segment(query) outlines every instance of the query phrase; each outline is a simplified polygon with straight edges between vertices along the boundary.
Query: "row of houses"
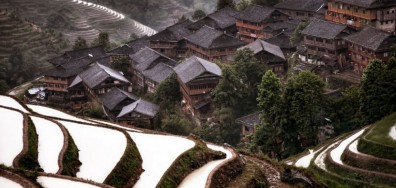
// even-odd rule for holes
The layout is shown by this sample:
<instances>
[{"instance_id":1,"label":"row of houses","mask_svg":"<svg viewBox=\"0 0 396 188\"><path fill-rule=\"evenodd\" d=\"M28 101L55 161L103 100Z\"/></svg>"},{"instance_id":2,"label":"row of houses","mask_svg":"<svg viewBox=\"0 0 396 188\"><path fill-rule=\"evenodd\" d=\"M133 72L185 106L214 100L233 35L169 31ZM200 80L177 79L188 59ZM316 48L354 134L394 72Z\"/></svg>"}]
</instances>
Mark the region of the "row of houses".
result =
<instances>
[{"instance_id":1,"label":"row of houses","mask_svg":"<svg viewBox=\"0 0 396 188\"><path fill-rule=\"evenodd\" d=\"M365 26L362 30L358 31L345 25L340 24L323 20L316 19L311 21L309 25L301 32L303 36L303 42L299 51L298 50L299 56L302 61L319 65L329 65L335 67L336 70L346 69L352 67L356 72L361 73L368 64L369 60L374 59L378 59L386 61L390 58L390 53L392 46L396 44L396 36L390 33L378 29L371 26Z\"/></svg>"},{"instance_id":2,"label":"row of houses","mask_svg":"<svg viewBox=\"0 0 396 188\"><path fill-rule=\"evenodd\" d=\"M154 35L139 38L108 52L99 47L70 51L49 61L55 67L44 73L44 83L51 95L50 100L60 103L67 98L73 108L78 109L90 98L101 98L104 110L109 118L127 125L134 124L137 119L151 124L155 115L160 111L159 107L132 94L132 89L144 93L154 93L157 85L167 78L171 74L176 73L183 97L181 103L185 112L202 121L211 116L212 107L210 94L221 78L221 69L213 62L226 63L232 63L234 55L239 49L250 48L258 60L272 69L277 75L282 76L288 69L287 58L291 53L298 52L300 60L310 64L329 65L334 66L340 69L353 66L359 73L371 58L377 58L385 60L389 57L390 46L395 43L394 31L389 30L367 23L365 28L359 30L351 24L345 23L340 24L331 19L325 20L329 11L328 7L334 4L360 4L356 1L346 0L311 0L302 2L298 0L286 0L273 7L267 7L252 5L240 12L228 7L217 11L195 22L187 20L172 25ZM311 23L302 31L303 41L292 43L289 38L302 20L307 20ZM122 73L111 68L120 59L126 59L129 66L127 72ZM376 12L392 5L389 1L384 0L379 4L374 0L364 0L375 4Z\"/></svg>"}]
</instances>

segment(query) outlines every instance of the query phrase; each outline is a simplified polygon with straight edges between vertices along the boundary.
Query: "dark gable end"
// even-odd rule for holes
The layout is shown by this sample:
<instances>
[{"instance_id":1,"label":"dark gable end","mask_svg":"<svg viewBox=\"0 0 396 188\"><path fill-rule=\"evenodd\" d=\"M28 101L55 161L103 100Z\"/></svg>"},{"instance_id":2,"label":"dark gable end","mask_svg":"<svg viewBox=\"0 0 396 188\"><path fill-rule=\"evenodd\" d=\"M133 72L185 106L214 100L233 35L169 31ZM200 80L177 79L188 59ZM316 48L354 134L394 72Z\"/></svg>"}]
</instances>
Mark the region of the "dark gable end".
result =
<instances>
[{"instance_id":1,"label":"dark gable end","mask_svg":"<svg viewBox=\"0 0 396 188\"><path fill-rule=\"evenodd\" d=\"M156 51L150 48L147 47L130 56L133 62L132 66L137 70L142 71L153 68L156 64L161 62L170 66L172 66L176 65L176 61L168 57L163 54Z\"/></svg>"},{"instance_id":2,"label":"dark gable end","mask_svg":"<svg viewBox=\"0 0 396 188\"><path fill-rule=\"evenodd\" d=\"M104 94L101 98L103 105L110 110L114 110L115 107L123 101L128 99L133 101L137 101L139 98L136 96L130 93L124 91L120 89L115 87L116 88L112 88L111 91L108 92Z\"/></svg>"},{"instance_id":3,"label":"dark gable end","mask_svg":"<svg viewBox=\"0 0 396 188\"><path fill-rule=\"evenodd\" d=\"M208 61L197 57L193 56L185 60L174 68L175 71L178 76L183 83L186 84L195 79L203 75L204 74L221 77L221 70L219 66L214 63Z\"/></svg>"}]
</instances>

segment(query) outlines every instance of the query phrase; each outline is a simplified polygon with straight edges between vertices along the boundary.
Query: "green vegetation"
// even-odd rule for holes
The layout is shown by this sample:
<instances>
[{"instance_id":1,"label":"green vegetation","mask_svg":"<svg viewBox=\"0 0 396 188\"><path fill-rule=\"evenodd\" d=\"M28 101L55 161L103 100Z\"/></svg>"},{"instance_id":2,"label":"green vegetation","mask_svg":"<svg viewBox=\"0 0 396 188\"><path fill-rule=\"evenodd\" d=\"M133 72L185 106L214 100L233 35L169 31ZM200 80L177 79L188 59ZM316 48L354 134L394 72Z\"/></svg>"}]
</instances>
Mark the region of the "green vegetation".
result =
<instances>
[{"instance_id":1,"label":"green vegetation","mask_svg":"<svg viewBox=\"0 0 396 188\"><path fill-rule=\"evenodd\" d=\"M109 36L110 35L106 32L100 32L98 38L97 38L92 42L91 46L93 47L98 46L102 46L104 49L109 50L111 47Z\"/></svg>"},{"instance_id":2,"label":"green vegetation","mask_svg":"<svg viewBox=\"0 0 396 188\"><path fill-rule=\"evenodd\" d=\"M250 161L247 161L243 170L240 176L239 176L231 182L228 186L233 187L257 188L265 188L269 187L269 183L266 178L263 172L260 168L260 167Z\"/></svg>"},{"instance_id":3,"label":"green vegetation","mask_svg":"<svg viewBox=\"0 0 396 188\"><path fill-rule=\"evenodd\" d=\"M217 3L217 10L219 10L226 7L234 7L234 5L235 5L233 0L218 0Z\"/></svg>"},{"instance_id":4,"label":"green vegetation","mask_svg":"<svg viewBox=\"0 0 396 188\"><path fill-rule=\"evenodd\" d=\"M263 76L262 82L259 86L260 93L257 99L263 112L262 117L263 124L259 126L255 136L255 142L264 153L268 153L273 157L280 159L285 158L317 143L316 137L319 126L323 124L323 104L322 102L324 98L323 93L324 82L317 76L310 72L302 72L287 81L286 85L281 88L279 79L270 71Z\"/></svg>"},{"instance_id":5,"label":"green vegetation","mask_svg":"<svg viewBox=\"0 0 396 188\"><path fill-rule=\"evenodd\" d=\"M203 10L199 9L197 10L195 10L192 16L193 21L194 20L198 20L205 17L206 15L206 14Z\"/></svg>"},{"instance_id":6,"label":"green vegetation","mask_svg":"<svg viewBox=\"0 0 396 188\"><path fill-rule=\"evenodd\" d=\"M263 6L272 6L280 2L278 1L280 0L253 0L251 1L253 5L254 4L255 4Z\"/></svg>"},{"instance_id":7,"label":"green vegetation","mask_svg":"<svg viewBox=\"0 0 396 188\"><path fill-rule=\"evenodd\" d=\"M394 126L396 122L396 113L393 113L382 120L376 123L369 133L359 140L358 145L358 150L364 153L372 155L378 157L389 159L396 160L396 144L389 135L390 127Z\"/></svg>"},{"instance_id":8,"label":"green vegetation","mask_svg":"<svg viewBox=\"0 0 396 188\"><path fill-rule=\"evenodd\" d=\"M375 122L395 111L396 111L396 82L395 84L396 76L396 58L394 57L389 60L388 62L384 63L378 60L372 60L369 64L364 71L362 78L360 94L360 111L363 122L367 124Z\"/></svg>"},{"instance_id":9,"label":"green vegetation","mask_svg":"<svg viewBox=\"0 0 396 188\"><path fill-rule=\"evenodd\" d=\"M301 40L302 42L302 37L303 37L300 32L306 28L309 24L309 22L303 21L304 22L300 22L292 34L291 33L290 40L292 44L298 44Z\"/></svg>"},{"instance_id":10,"label":"green vegetation","mask_svg":"<svg viewBox=\"0 0 396 188\"><path fill-rule=\"evenodd\" d=\"M37 135L35 127L31 119L32 118L28 118L28 150L26 154L22 156L20 160L19 161L19 167L25 169L35 171L42 171L39 164L38 159L38 135Z\"/></svg>"},{"instance_id":11,"label":"green vegetation","mask_svg":"<svg viewBox=\"0 0 396 188\"><path fill-rule=\"evenodd\" d=\"M69 132L65 129L66 133L67 131L68 139L68 146L64 154L62 162L63 166L63 170L62 170L61 174L64 175L75 177L77 172L79 171L79 167L80 167L82 163L79 160L79 155L78 151L79 151L74 141Z\"/></svg>"},{"instance_id":12,"label":"green vegetation","mask_svg":"<svg viewBox=\"0 0 396 188\"><path fill-rule=\"evenodd\" d=\"M127 139L127 146L125 151L124 154L111 173L106 179L104 183L118 188L119 187L131 187L135 184L143 170L142 169L142 159L136 145L130 137L124 132L125 135Z\"/></svg>"},{"instance_id":13,"label":"green vegetation","mask_svg":"<svg viewBox=\"0 0 396 188\"><path fill-rule=\"evenodd\" d=\"M82 116L94 118L102 119L106 116L105 115L102 108L101 101L100 103L99 99L93 99L87 103L86 108L85 106L81 112L80 112Z\"/></svg>"},{"instance_id":14,"label":"green vegetation","mask_svg":"<svg viewBox=\"0 0 396 188\"><path fill-rule=\"evenodd\" d=\"M5 80L0 80L0 94L4 94L10 89L8 85Z\"/></svg>"},{"instance_id":15,"label":"green vegetation","mask_svg":"<svg viewBox=\"0 0 396 188\"><path fill-rule=\"evenodd\" d=\"M348 152L344 152L342 156L342 160L344 164L362 169L366 169L366 170L379 172L391 174L396 174L396 169L394 168L395 162L392 163L384 160L385 159L379 158L364 158L349 151Z\"/></svg>"},{"instance_id":16,"label":"green vegetation","mask_svg":"<svg viewBox=\"0 0 396 188\"><path fill-rule=\"evenodd\" d=\"M84 38L80 37L78 37L75 41L73 48L73 50L77 50L81 49L88 48L88 46L87 42Z\"/></svg>"},{"instance_id":17,"label":"green vegetation","mask_svg":"<svg viewBox=\"0 0 396 188\"><path fill-rule=\"evenodd\" d=\"M19 168L13 168L7 167L2 164L0 164L0 176L2 172L1 171L3 170L8 171L14 174L17 174L21 176L27 180L33 185L37 186L38 187L43 187L38 183L37 182L37 177L39 176L39 172L35 171L31 171Z\"/></svg>"},{"instance_id":18,"label":"green vegetation","mask_svg":"<svg viewBox=\"0 0 396 188\"><path fill-rule=\"evenodd\" d=\"M165 173L156 187L161 188L177 187L184 178L190 173L194 170L199 168L204 165L209 161L218 159L225 158L225 154L219 152L215 152L207 148L206 144L199 140L193 140L197 143L193 148L185 152L176 159L171 166ZM193 139L195 138L189 137Z\"/></svg>"}]
</instances>

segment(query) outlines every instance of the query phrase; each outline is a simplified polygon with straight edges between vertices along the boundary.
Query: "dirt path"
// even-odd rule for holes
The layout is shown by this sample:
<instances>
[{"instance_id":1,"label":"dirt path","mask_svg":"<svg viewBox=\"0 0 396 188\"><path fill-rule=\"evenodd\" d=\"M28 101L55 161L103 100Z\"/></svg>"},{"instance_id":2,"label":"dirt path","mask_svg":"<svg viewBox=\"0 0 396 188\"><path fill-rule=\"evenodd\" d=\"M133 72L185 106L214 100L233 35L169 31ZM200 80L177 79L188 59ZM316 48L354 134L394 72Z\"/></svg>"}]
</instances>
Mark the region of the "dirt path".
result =
<instances>
[{"instance_id":1,"label":"dirt path","mask_svg":"<svg viewBox=\"0 0 396 188\"><path fill-rule=\"evenodd\" d=\"M245 159L252 162L260 167L263 171L267 179L270 184L270 188L292 188L292 186L288 185L289 184L283 183L280 179L280 173L278 169L272 165L262 160L260 160L256 158L248 156L244 156Z\"/></svg>"}]
</instances>

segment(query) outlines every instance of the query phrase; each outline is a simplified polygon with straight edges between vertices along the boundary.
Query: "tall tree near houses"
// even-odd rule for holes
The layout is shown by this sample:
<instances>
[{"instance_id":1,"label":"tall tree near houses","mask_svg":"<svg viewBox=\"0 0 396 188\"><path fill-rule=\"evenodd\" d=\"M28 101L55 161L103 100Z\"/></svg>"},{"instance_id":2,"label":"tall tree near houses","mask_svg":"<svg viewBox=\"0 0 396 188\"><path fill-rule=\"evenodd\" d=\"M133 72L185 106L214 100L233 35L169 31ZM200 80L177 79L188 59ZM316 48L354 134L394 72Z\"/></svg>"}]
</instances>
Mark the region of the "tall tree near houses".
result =
<instances>
[{"instance_id":1,"label":"tall tree near houses","mask_svg":"<svg viewBox=\"0 0 396 188\"><path fill-rule=\"evenodd\" d=\"M219 10L228 6L230 7L234 7L234 1L232 0L218 0L217 5L217 10Z\"/></svg>"},{"instance_id":2,"label":"tall tree near houses","mask_svg":"<svg viewBox=\"0 0 396 188\"><path fill-rule=\"evenodd\" d=\"M105 49L109 49L110 47L110 43L109 34L106 32L100 32L98 38L98 44L99 46L103 46Z\"/></svg>"},{"instance_id":3,"label":"tall tree near houses","mask_svg":"<svg viewBox=\"0 0 396 188\"><path fill-rule=\"evenodd\" d=\"M289 106L290 112L290 119L295 125L297 129L297 133L300 139L300 143L303 148L316 144L316 139L318 128L323 122L323 102L324 96L323 91L325 85L322 79L316 75L310 72L301 72L293 79L289 80L286 86L285 103L291 105Z\"/></svg>"},{"instance_id":4,"label":"tall tree near houses","mask_svg":"<svg viewBox=\"0 0 396 188\"><path fill-rule=\"evenodd\" d=\"M280 2L278 1L280 0L252 0L252 3L257 5L266 6L272 6Z\"/></svg>"},{"instance_id":5,"label":"tall tree near houses","mask_svg":"<svg viewBox=\"0 0 396 188\"><path fill-rule=\"evenodd\" d=\"M84 38L80 37L79 36L75 42L74 47L73 45L73 50L77 50L87 48L88 46L87 42Z\"/></svg>"},{"instance_id":6,"label":"tall tree near houses","mask_svg":"<svg viewBox=\"0 0 396 188\"><path fill-rule=\"evenodd\" d=\"M396 78L396 58L391 58L386 64L378 60L372 60L366 68L363 73L360 91L360 111L362 119L364 124L372 123L378 120L396 110L396 106L395 102L396 84L395 82Z\"/></svg>"},{"instance_id":7,"label":"tall tree near houses","mask_svg":"<svg viewBox=\"0 0 396 188\"><path fill-rule=\"evenodd\" d=\"M203 10L199 9L198 9L196 10L195 10L192 16L193 21L194 20L198 20L205 17L206 15L206 14Z\"/></svg>"},{"instance_id":8,"label":"tall tree near houses","mask_svg":"<svg viewBox=\"0 0 396 188\"><path fill-rule=\"evenodd\" d=\"M256 128L258 128L254 138L256 144L260 146L261 150L265 153L269 153L271 157L276 158L281 158L283 137L285 137L282 130L282 125L277 121L278 117L282 113L279 108L281 106L282 98L281 86L279 78L269 69L263 76L260 85L258 85L258 91L259 91L257 99L258 105L261 112L260 115L260 120L261 124Z\"/></svg>"}]
</instances>

